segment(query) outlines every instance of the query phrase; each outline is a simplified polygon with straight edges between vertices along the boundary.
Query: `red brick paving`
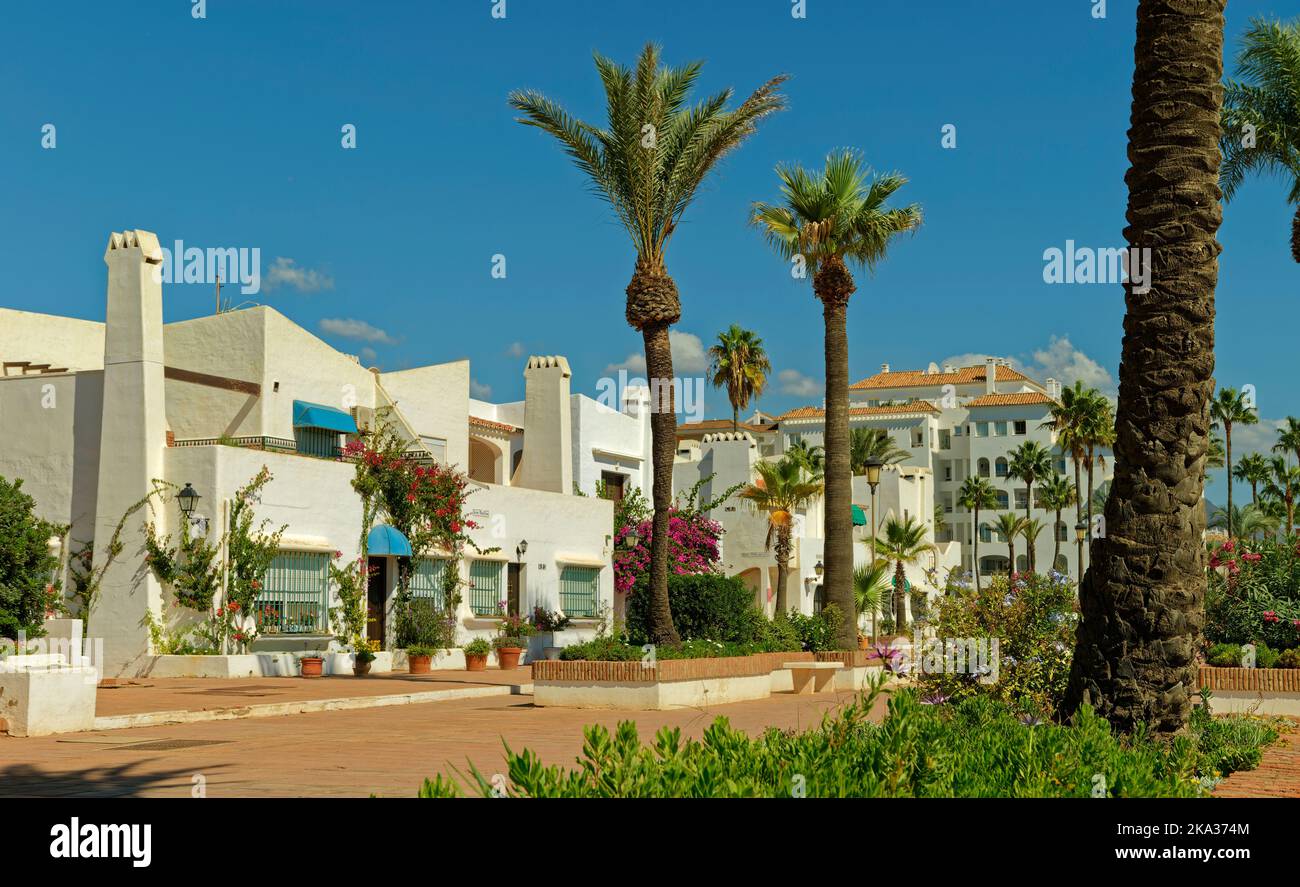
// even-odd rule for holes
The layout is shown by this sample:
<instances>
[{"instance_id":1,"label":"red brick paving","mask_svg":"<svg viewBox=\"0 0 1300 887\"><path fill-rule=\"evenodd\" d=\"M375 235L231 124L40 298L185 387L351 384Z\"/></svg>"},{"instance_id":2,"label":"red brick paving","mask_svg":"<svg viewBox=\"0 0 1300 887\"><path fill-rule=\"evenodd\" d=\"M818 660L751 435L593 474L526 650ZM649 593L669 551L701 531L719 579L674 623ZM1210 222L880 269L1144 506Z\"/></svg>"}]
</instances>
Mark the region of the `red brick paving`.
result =
<instances>
[{"instance_id":1,"label":"red brick paving","mask_svg":"<svg viewBox=\"0 0 1300 887\"><path fill-rule=\"evenodd\" d=\"M1262 756L1260 765L1256 770L1235 772L1217 786L1213 793L1217 797L1247 797L1300 798L1300 731L1294 729L1280 737L1279 741L1265 750Z\"/></svg>"},{"instance_id":2,"label":"red brick paving","mask_svg":"<svg viewBox=\"0 0 1300 887\"><path fill-rule=\"evenodd\" d=\"M548 764L572 765L581 750L584 725L599 723L613 729L620 720L635 720L643 739L650 739L661 726L679 726L687 737L697 737L721 714L736 727L755 736L766 728L805 729L819 724L823 715L852 698L848 693L812 695L777 694L766 700L671 712L620 712L533 707L530 696L501 696L349 711L338 711L72 734L56 737L21 739L0 736L0 796L191 796L196 776L202 776L207 796L413 796L424 778L455 767L468 774L468 760L490 775L503 769L503 740L516 750L529 746ZM169 750L131 750L130 743L174 739L206 740L222 743ZM298 683L327 685L329 679Z\"/></svg>"},{"instance_id":3,"label":"red brick paving","mask_svg":"<svg viewBox=\"0 0 1300 887\"><path fill-rule=\"evenodd\" d=\"M401 673L360 677L345 675L308 679L298 677L230 679L138 678L126 683L100 688L96 695L96 717L160 711L223 709L237 706L349 697L374 696L502 684L521 685L531 683L531 667L510 670L490 669L484 672L438 671L419 676Z\"/></svg>"}]
</instances>

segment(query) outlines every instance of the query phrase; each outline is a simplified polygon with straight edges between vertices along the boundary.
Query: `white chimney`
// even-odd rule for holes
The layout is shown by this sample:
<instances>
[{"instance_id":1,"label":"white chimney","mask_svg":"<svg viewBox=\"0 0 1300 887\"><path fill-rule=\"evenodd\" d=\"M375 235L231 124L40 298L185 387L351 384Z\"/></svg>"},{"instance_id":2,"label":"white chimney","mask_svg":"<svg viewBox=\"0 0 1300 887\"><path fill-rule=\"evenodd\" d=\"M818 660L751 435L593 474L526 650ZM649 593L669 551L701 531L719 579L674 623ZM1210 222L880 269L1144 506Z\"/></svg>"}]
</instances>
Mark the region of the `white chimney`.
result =
<instances>
[{"instance_id":1,"label":"white chimney","mask_svg":"<svg viewBox=\"0 0 1300 887\"><path fill-rule=\"evenodd\" d=\"M1046 381L1046 385L1048 396L1054 399L1059 399L1059 386L1057 381L1053 378L1048 378Z\"/></svg>"},{"instance_id":2,"label":"white chimney","mask_svg":"<svg viewBox=\"0 0 1300 887\"><path fill-rule=\"evenodd\" d=\"M890 372L890 364L886 363L881 363L881 372L886 374Z\"/></svg>"},{"instance_id":3,"label":"white chimney","mask_svg":"<svg viewBox=\"0 0 1300 887\"><path fill-rule=\"evenodd\" d=\"M522 457L514 485L569 495L573 490L571 371L566 358L562 356L531 356L528 361L525 372L525 393L524 436Z\"/></svg>"},{"instance_id":4,"label":"white chimney","mask_svg":"<svg viewBox=\"0 0 1300 887\"><path fill-rule=\"evenodd\" d=\"M942 371L946 374L955 374L957 371L957 367L952 364L945 364Z\"/></svg>"},{"instance_id":5,"label":"white chimney","mask_svg":"<svg viewBox=\"0 0 1300 887\"><path fill-rule=\"evenodd\" d=\"M998 359L990 357L986 359L986 369L985 394L994 394L997 392L996 379Z\"/></svg>"}]
</instances>

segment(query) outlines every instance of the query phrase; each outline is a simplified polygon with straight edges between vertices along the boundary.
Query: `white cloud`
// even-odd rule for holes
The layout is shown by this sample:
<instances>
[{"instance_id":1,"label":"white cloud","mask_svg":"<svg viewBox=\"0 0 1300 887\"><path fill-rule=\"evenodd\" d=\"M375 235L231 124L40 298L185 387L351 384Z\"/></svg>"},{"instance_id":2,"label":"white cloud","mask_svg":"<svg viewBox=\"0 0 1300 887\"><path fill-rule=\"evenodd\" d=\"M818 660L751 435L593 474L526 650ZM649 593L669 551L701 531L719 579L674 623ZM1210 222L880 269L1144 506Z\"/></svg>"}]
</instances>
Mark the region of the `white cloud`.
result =
<instances>
[{"instance_id":1,"label":"white cloud","mask_svg":"<svg viewBox=\"0 0 1300 887\"><path fill-rule=\"evenodd\" d=\"M470 396L479 399L486 399L491 397L492 389L490 385L480 383L475 379L471 378L470 383Z\"/></svg>"},{"instance_id":2,"label":"white cloud","mask_svg":"<svg viewBox=\"0 0 1300 887\"><path fill-rule=\"evenodd\" d=\"M367 366L375 365L378 356L376 351L372 348L368 346L360 349L358 356L363 364Z\"/></svg>"},{"instance_id":3,"label":"white cloud","mask_svg":"<svg viewBox=\"0 0 1300 887\"><path fill-rule=\"evenodd\" d=\"M508 345L505 352L507 356L517 359L523 357L525 353L525 346L520 342L516 341Z\"/></svg>"},{"instance_id":4,"label":"white cloud","mask_svg":"<svg viewBox=\"0 0 1300 887\"><path fill-rule=\"evenodd\" d=\"M807 398L820 394L823 389L823 383L803 374L795 369L783 369L778 374L777 379L782 394Z\"/></svg>"},{"instance_id":5,"label":"white cloud","mask_svg":"<svg viewBox=\"0 0 1300 887\"><path fill-rule=\"evenodd\" d=\"M700 338L694 334L673 330L669 334L675 375L703 374L707 370L708 361L705 348ZM608 365L605 369L605 373L615 373L622 369L631 374L646 374L646 364L644 354L640 352L631 353L623 362Z\"/></svg>"},{"instance_id":6,"label":"white cloud","mask_svg":"<svg viewBox=\"0 0 1300 887\"><path fill-rule=\"evenodd\" d=\"M1260 453L1267 457L1274 455L1271 451L1272 446L1277 443L1278 431L1286 425L1285 419L1270 419L1260 416L1258 422L1252 425L1233 424L1232 439L1234 464L1244 455L1250 453ZM1222 428L1212 433L1222 437Z\"/></svg>"},{"instance_id":7,"label":"white cloud","mask_svg":"<svg viewBox=\"0 0 1300 887\"><path fill-rule=\"evenodd\" d=\"M396 340L383 330L375 327L364 321L351 318L325 318L320 321L320 328L325 332L344 338L352 339L381 344L394 344Z\"/></svg>"},{"instance_id":8,"label":"white cloud","mask_svg":"<svg viewBox=\"0 0 1300 887\"><path fill-rule=\"evenodd\" d=\"M262 279L262 286L264 290L270 291L282 286L287 286L304 293L314 292L324 289L334 289L334 279L326 273L308 268L299 267L292 258L276 257Z\"/></svg>"},{"instance_id":9,"label":"white cloud","mask_svg":"<svg viewBox=\"0 0 1300 887\"><path fill-rule=\"evenodd\" d=\"M1028 356L994 355L979 353L967 353L950 356L941 361L940 365L972 366L983 364L988 357L1006 358L1014 368L1040 383L1049 378L1057 380L1063 388L1072 386L1077 379L1087 386L1096 388L1102 393L1113 400L1117 394L1117 382L1110 372L1098 362L1076 348L1066 336L1052 336L1046 346L1033 350Z\"/></svg>"}]
</instances>

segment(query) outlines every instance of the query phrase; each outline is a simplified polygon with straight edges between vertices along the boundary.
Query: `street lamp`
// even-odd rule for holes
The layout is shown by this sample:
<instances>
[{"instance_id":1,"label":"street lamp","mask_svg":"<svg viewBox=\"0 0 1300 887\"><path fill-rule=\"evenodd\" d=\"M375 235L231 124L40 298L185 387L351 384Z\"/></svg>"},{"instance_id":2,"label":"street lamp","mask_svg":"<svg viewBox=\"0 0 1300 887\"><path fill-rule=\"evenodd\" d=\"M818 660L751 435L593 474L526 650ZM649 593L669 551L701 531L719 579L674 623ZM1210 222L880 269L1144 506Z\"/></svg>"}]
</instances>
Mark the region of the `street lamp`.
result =
<instances>
[{"instance_id":1,"label":"street lamp","mask_svg":"<svg viewBox=\"0 0 1300 887\"><path fill-rule=\"evenodd\" d=\"M177 498L181 512L188 518L194 510L198 501L201 497L193 488L191 483L187 482L182 490L177 494Z\"/></svg>"},{"instance_id":2,"label":"street lamp","mask_svg":"<svg viewBox=\"0 0 1300 887\"><path fill-rule=\"evenodd\" d=\"M527 553L528 544L526 540L521 540L518 544L516 549L517 561L521 562L523 556Z\"/></svg>"},{"instance_id":3,"label":"street lamp","mask_svg":"<svg viewBox=\"0 0 1300 887\"><path fill-rule=\"evenodd\" d=\"M622 540L622 544L625 549L634 549L640 544L640 536L636 529L632 528L627 531Z\"/></svg>"},{"instance_id":4,"label":"street lamp","mask_svg":"<svg viewBox=\"0 0 1300 887\"><path fill-rule=\"evenodd\" d=\"M880 479L881 469L884 463L879 459L873 456L865 461L866 477L871 493L871 540L870 545L872 566L874 567L877 559L876 551L877 519L876 492ZM872 640L874 644L877 629L875 612L872 618Z\"/></svg>"},{"instance_id":5,"label":"street lamp","mask_svg":"<svg viewBox=\"0 0 1300 887\"><path fill-rule=\"evenodd\" d=\"M816 576L820 578L824 575L825 568L823 562L819 559L815 565L814 570Z\"/></svg>"},{"instance_id":6,"label":"street lamp","mask_svg":"<svg viewBox=\"0 0 1300 887\"><path fill-rule=\"evenodd\" d=\"M1083 565L1083 547L1089 531L1089 523L1085 520L1080 520L1075 527L1077 547L1077 581L1080 587L1082 583Z\"/></svg>"}]
</instances>

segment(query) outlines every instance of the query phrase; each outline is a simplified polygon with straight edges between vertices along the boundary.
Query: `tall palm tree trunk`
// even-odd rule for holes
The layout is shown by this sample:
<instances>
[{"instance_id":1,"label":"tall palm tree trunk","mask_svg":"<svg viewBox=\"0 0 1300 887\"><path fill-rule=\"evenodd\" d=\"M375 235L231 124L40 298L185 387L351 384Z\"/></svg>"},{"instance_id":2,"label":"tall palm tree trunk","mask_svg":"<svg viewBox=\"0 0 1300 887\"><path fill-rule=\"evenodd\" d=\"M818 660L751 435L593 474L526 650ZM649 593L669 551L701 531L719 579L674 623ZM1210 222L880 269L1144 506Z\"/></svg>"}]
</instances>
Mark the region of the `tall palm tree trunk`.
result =
<instances>
[{"instance_id":1,"label":"tall palm tree trunk","mask_svg":"<svg viewBox=\"0 0 1300 887\"><path fill-rule=\"evenodd\" d=\"M1231 422L1224 421L1225 441L1225 453L1227 489L1227 532L1229 540L1233 538L1233 522L1232 493L1233 479L1232 475Z\"/></svg>"},{"instance_id":2,"label":"tall palm tree trunk","mask_svg":"<svg viewBox=\"0 0 1300 887\"><path fill-rule=\"evenodd\" d=\"M776 613L789 613L787 588L788 584L789 564L791 553L791 527L787 525L778 529L775 547L777 570Z\"/></svg>"},{"instance_id":3,"label":"tall palm tree trunk","mask_svg":"<svg viewBox=\"0 0 1300 887\"><path fill-rule=\"evenodd\" d=\"M1008 543L1009 562L1008 573L1008 578L1009 582L1013 581L1015 570L1014 536L1008 536Z\"/></svg>"},{"instance_id":4,"label":"tall palm tree trunk","mask_svg":"<svg viewBox=\"0 0 1300 887\"><path fill-rule=\"evenodd\" d=\"M1294 261L1300 264L1300 208L1298 208L1293 218L1293 227L1291 245Z\"/></svg>"},{"instance_id":5,"label":"tall palm tree trunk","mask_svg":"<svg viewBox=\"0 0 1300 887\"><path fill-rule=\"evenodd\" d=\"M980 532L979 519L979 507L977 504L973 510L973 569L975 588L978 594L981 590L979 566L979 536Z\"/></svg>"},{"instance_id":6,"label":"tall palm tree trunk","mask_svg":"<svg viewBox=\"0 0 1300 887\"><path fill-rule=\"evenodd\" d=\"M848 404L848 348L846 322L848 300L855 287L851 274L841 259L828 260L815 276L814 288L823 303L825 331L826 415L824 446L824 482L826 511L824 525L824 581L827 601L839 609L842 621L836 634L836 644L841 649L855 649L856 631L852 615L855 611L852 582L853 562L850 444Z\"/></svg>"},{"instance_id":7,"label":"tall palm tree trunk","mask_svg":"<svg viewBox=\"0 0 1300 887\"><path fill-rule=\"evenodd\" d=\"M1030 574L1036 573L1036 540L1026 536L1027 567ZM1032 494L1032 481L1027 481L1026 520L1027 525L1032 519L1031 511L1033 499Z\"/></svg>"},{"instance_id":8,"label":"tall palm tree trunk","mask_svg":"<svg viewBox=\"0 0 1300 887\"><path fill-rule=\"evenodd\" d=\"M1074 468L1075 482L1076 510L1076 523L1083 520L1085 501L1083 497L1083 488L1081 482L1081 464L1078 458L1072 456Z\"/></svg>"},{"instance_id":9,"label":"tall palm tree trunk","mask_svg":"<svg viewBox=\"0 0 1300 887\"><path fill-rule=\"evenodd\" d=\"M896 634L905 634L905 628L907 620L906 595L907 582L904 562L901 560L896 561L894 588L895 630Z\"/></svg>"},{"instance_id":10,"label":"tall palm tree trunk","mask_svg":"<svg viewBox=\"0 0 1300 887\"><path fill-rule=\"evenodd\" d=\"M733 433L738 433L738 408L733 405Z\"/></svg>"},{"instance_id":11,"label":"tall palm tree trunk","mask_svg":"<svg viewBox=\"0 0 1300 887\"><path fill-rule=\"evenodd\" d=\"M1060 534L1058 529L1061 522L1061 514L1062 510L1059 506L1055 511L1055 521L1052 528L1052 532L1054 540L1054 551L1051 569L1055 571L1057 563L1059 563L1061 544Z\"/></svg>"},{"instance_id":12,"label":"tall palm tree trunk","mask_svg":"<svg viewBox=\"0 0 1300 887\"><path fill-rule=\"evenodd\" d=\"M1115 471L1106 508L1106 535L1092 541L1093 560L1079 593L1082 615L1064 708L1067 713L1086 703L1124 733L1143 723L1162 733L1185 729L1197 680L1195 657L1204 623L1205 569L1203 487L1210 432L1209 402L1214 388L1214 297L1220 248L1215 236L1222 218L1218 180L1225 0L1139 0L1129 151L1127 244L1151 250L1150 287L1140 293L1131 281L1125 284L1126 307L1116 422Z\"/></svg>"}]
</instances>

